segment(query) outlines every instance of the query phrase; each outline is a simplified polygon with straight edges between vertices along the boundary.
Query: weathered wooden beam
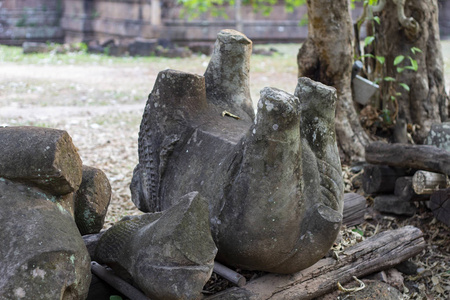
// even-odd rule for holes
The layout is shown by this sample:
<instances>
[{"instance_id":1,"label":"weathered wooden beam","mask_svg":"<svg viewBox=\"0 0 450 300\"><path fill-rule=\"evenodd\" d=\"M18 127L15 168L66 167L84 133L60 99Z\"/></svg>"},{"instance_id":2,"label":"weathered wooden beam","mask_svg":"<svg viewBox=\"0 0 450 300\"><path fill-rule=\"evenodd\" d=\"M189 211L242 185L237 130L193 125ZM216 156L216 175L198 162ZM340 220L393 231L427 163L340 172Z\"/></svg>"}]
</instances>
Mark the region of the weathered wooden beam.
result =
<instances>
[{"instance_id":1,"label":"weathered wooden beam","mask_svg":"<svg viewBox=\"0 0 450 300\"><path fill-rule=\"evenodd\" d=\"M344 284L353 280L353 276L362 277L371 273L392 267L403 261L420 253L427 246L420 230L412 226L407 226L401 228L380 233L345 250L339 254L339 259L325 258L305 270L289 275L268 274L249 282L243 288L235 287L205 298L211 300L256 299L260 300L267 299L275 300L282 299L294 299L298 300L305 299L311 299L329 293L337 288L337 282Z\"/></svg>"},{"instance_id":2,"label":"weathered wooden beam","mask_svg":"<svg viewBox=\"0 0 450 300\"><path fill-rule=\"evenodd\" d=\"M400 215L413 216L416 212L416 207L413 202L401 199L394 195L379 195L374 198L374 203L373 208L380 212L393 214Z\"/></svg>"},{"instance_id":3,"label":"weathered wooden beam","mask_svg":"<svg viewBox=\"0 0 450 300\"><path fill-rule=\"evenodd\" d=\"M450 188L446 188L448 189L442 189L437 191L431 196L430 203L430 209L432 210L433 214L436 218L438 220L450 227Z\"/></svg>"},{"instance_id":4,"label":"weathered wooden beam","mask_svg":"<svg viewBox=\"0 0 450 300\"><path fill-rule=\"evenodd\" d=\"M450 152L433 146L425 145L395 144L391 144L380 142L373 142L368 145L365 150L365 157L367 162L373 164L382 164L397 167L408 168L431 171L450 175Z\"/></svg>"},{"instance_id":5,"label":"weathered wooden beam","mask_svg":"<svg viewBox=\"0 0 450 300\"><path fill-rule=\"evenodd\" d=\"M363 170L364 170L363 174L362 183L364 191L368 194L383 193L390 193L394 192L395 187L395 183L398 178L407 175L403 169L394 168L386 165L366 165Z\"/></svg>"},{"instance_id":6,"label":"weathered wooden beam","mask_svg":"<svg viewBox=\"0 0 450 300\"><path fill-rule=\"evenodd\" d=\"M424 195L418 194L414 191L413 184L413 177L411 176L405 176L397 179L395 183L394 195L398 197L400 200L407 201L424 201L429 200L429 196L428 195Z\"/></svg>"},{"instance_id":7,"label":"weathered wooden beam","mask_svg":"<svg viewBox=\"0 0 450 300\"><path fill-rule=\"evenodd\" d=\"M412 180L412 184L414 191L418 194L432 194L436 191L440 189L444 189L450 186L450 182L445 174L431 172L420 170L414 174Z\"/></svg>"},{"instance_id":8,"label":"weathered wooden beam","mask_svg":"<svg viewBox=\"0 0 450 300\"><path fill-rule=\"evenodd\" d=\"M366 211L366 198L358 194L354 193L346 193L344 196L343 224L348 227L358 225L364 222L364 215Z\"/></svg>"}]
</instances>

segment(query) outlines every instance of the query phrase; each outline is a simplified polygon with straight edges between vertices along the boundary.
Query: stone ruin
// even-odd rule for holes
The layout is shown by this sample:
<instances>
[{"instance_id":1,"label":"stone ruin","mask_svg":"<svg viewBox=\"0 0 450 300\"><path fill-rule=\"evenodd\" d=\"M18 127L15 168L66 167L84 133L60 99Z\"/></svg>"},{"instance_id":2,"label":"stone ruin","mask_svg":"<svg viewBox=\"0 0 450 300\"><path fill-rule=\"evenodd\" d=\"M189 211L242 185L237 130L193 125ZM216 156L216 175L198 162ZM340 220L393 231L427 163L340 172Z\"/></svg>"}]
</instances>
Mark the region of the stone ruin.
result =
<instances>
[{"instance_id":1,"label":"stone ruin","mask_svg":"<svg viewBox=\"0 0 450 300\"><path fill-rule=\"evenodd\" d=\"M43 299L87 299L91 276L89 264L91 259L110 266L118 276L137 287L152 299L199 299L204 285L211 275L215 259L229 266L245 269L290 274L306 268L327 254L340 229L343 206L343 184L334 128L336 94L334 89L306 78L299 78L294 95L274 88L263 88L255 117L249 90L249 61L252 42L240 32L224 30L219 33L212 58L204 76L170 70L160 71L145 108L139 135L139 163L134 170L131 188L133 203L146 214L124 218L109 229L82 239L81 235L97 233L101 230L111 194L111 188L105 174L97 169L84 166L66 131L31 127L0 127L0 199L2 206L0 217L1 232L0 266L0 298L27 298L31 295L38 295Z\"/></svg>"},{"instance_id":2,"label":"stone ruin","mask_svg":"<svg viewBox=\"0 0 450 300\"><path fill-rule=\"evenodd\" d=\"M204 76L170 70L160 71L145 108L139 134L139 162L134 171L131 188L133 201L140 210L148 212L164 211L175 205L180 197L196 190L208 203L211 232L218 249L217 260L233 267L279 273L293 273L312 265L329 250L339 231L342 218L343 184L339 157L335 139L334 123L336 96L335 89L306 78L299 78L294 96L275 88L263 88L255 117L249 90L249 61L252 42L241 33L231 30L224 30L219 33L212 57Z\"/></svg>"},{"instance_id":3,"label":"stone ruin","mask_svg":"<svg viewBox=\"0 0 450 300\"><path fill-rule=\"evenodd\" d=\"M102 229L111 193L111 188L105 174L100 169L84 166L68 133L61 130L33 127L6 127L0 129L0 200L0 241L0 295L0 299L85 299L88 294L91 278L90 257L80 234L95 233Z\"/></svg>"}]
</instances>

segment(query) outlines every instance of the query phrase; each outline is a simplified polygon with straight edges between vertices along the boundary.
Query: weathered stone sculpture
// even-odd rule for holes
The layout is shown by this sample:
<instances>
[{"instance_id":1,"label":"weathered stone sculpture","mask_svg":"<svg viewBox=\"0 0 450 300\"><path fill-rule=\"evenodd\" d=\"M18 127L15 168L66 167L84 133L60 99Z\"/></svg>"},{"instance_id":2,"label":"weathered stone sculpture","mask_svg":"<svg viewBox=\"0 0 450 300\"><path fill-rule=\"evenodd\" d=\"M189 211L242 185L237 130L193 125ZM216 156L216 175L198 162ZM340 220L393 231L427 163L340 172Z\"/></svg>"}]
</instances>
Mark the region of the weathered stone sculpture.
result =
<instances>
[{"instance_id":1,"label":"weathered stone sculpture","mask_svg":"<svg viewBox=\"0 0 450 300\"><path fill-rule=\"evenodd\" d=\"M90 257L71 215L61 205L53 203L54 196L45 193L35 188L0 178L0 273L0 299L85 299L87 295L91 278L90 265Z\"/></svg>"},{"instance_id":2,"label":"weathered stone sculpture","mask_svg":"<svg viewBox=\"0 0 450 300\"><path fill-rule=\"evenodd\" d=\"M135 169L131 188L134 203L143 211L162 211L171 207L184 194L195 191L208 200L212 234L219 251L218 259L224 263L243 268L281 273L292 273L312 265L328 251L340 229L343 189L339 156L335 141L334 122L336 95L334 89L305 78L300 78L294 96L274 88L262 89L255 120L248 91L249 56L251 51L251 41L237 31L225 30L219 33L213 56L204 77L170 70L160 72L145 108L139 136L139 163Z\"/></svg>"},{"instance_id":3,"label":"weathered stone sculpture","mask_svg":"<svg viewBox=\"0 0 450 300\"><path fill-rule=\"evenodd\" d=\"M209 224L207 200L201 198L195 191L180 198L176 204L163 213L156 213L130 217L117 223L103 234L97 244L95 258L100 262L108 264L122 277L134 283L151 299L199 299L204 285L211 275L217 249L212 239Z\"/></svg>"},{"instance_id":4,"label":"weathered stone sculpture","mask_svg":"<svg viewBox=\"0 0 450 300\"><path fill-rule=\"evenodd\" d=\"M111 187L109 181L104 172L97 168L86 166L82 166L82 182L78 190L75 195L75 210L74 208L75 221L82 235L97 233L103 228L104 222L111 197Z\"/></svg>"},{"instance_id":5,"label":"weathered stone sculpture","mask_svg":"<svg viewBox=\"0 0 450 300\"><path fill-rule=\"evenodd\" d=\"M68 133L62 130L26 126L24 127L0 127L0 214L0 275L0 299L86 299L91 278L90 265L90 256L79 232L99 231L102 227L110 197L111 189L105 174L100 170L89 167L84 167Z\"/></svg>"},{"instance_id":6,"label":"weathered stone sculpture","mask_svg":"<svg viewBox=\"0 0 450 300\"><path fill-rule=\"evenodd\" d=\"M77 190L82 180L82 162L72 141L69 135L66 131L53 129L28 126L30 127L8 127L0 128L0 139L2 142L0 149L0 176L16 181L24 182L50 192L55 195L64 195L73 192Z\"/></svg>"}]
</instances>

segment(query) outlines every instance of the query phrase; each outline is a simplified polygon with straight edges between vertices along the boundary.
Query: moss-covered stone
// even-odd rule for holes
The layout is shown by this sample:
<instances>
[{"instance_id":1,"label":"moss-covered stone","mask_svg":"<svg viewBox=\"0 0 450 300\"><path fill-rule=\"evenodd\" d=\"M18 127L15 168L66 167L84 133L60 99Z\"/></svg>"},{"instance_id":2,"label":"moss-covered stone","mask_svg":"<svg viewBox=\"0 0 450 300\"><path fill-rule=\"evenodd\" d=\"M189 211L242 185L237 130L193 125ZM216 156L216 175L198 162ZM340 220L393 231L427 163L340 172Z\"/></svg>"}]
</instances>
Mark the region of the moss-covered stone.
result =
<instances>
[{"instance_id":1,"label":"moss-covered stone","mask_svg":"<svg viewBox=\"0 0 450 300\"><path fill-rule=\"evenodd\" d=\"M56 203L51 202L41 191L5 179L0 181L0 228L0 232L0 270L0 299L84 299L87 295L91 278L90 267L90 257L70 213L63 209L58 208Z\"/></svg>"}]
</instances>

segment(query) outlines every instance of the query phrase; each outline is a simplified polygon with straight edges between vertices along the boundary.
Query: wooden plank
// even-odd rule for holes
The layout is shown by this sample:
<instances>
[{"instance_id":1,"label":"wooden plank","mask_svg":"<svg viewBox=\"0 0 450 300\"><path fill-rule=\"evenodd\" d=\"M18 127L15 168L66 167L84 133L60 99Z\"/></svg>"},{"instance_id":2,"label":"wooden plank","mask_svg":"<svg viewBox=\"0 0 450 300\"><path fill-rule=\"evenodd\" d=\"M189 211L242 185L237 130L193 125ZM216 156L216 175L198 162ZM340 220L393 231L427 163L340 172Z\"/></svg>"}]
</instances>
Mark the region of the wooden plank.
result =
<instances>
[{"instance_id":1,"label":"wooden plank","mask_svg":"<svg viewBox=\"0 0 450 300\"><path fill-rule=\"evenodd\" d=\"M417 194L433 194L435 191L449 187L449 181L446 175L438 173L431 172L420 170L414 174L412 181L412 185L414 190Z\"/></svg>"},{"instance_id":2,"label":"wooden plank","mask_svg":"<svg viewBox=\"0 0 450 300\"><path fill-rule=\"evenodd\" d=\"M425 170L450 175L450 152L433 146L425 145L395 144L391 144L380 142L373 142L368 145L365 150L365 157L367 162L373 164L379 164L397 167Z\"/></svg>"},{"instance_id":3,"label":"wooden plank","mask_svg":"<svg viewBox=\"0 0 450 300\"><path fill-rule=\"evenodd\" d=\"M360 277L392 267L403 261L420 253L426 246L422 233L419 229L412 226L407 226L398 229L382 232L351 247L339 254L339 261L332 258L325 258L305 270L289 275L269 274L248 282L243 288L235 287L205 298L209 300L235 300L240 299L259 300L270 299L274 300L305 299L311 299L329 293L337 288L337 282L344 284L353 280L353 276Z\"/></svg>"}]
</instances>

